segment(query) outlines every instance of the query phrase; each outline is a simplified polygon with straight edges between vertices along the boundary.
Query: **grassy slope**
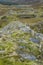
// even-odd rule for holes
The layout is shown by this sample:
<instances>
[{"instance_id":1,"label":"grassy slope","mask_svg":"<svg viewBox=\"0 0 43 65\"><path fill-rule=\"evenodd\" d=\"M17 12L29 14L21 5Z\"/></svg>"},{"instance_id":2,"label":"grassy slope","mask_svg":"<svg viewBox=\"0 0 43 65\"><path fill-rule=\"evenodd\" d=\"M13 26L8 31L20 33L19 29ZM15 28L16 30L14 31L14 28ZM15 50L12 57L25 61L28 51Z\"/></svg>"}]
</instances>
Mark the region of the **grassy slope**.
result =
<instances>
[{"instance_id":1,"label":"grassy slope","mask_svg":"<svg viewBox=\"0 0 43 65\"><path fill-rule=\"evenodd\" d=\"M38 16L39 17L33 18L21 18L17 17L17 13L15 17L15 12L14 15L9 15L11 16L8 15L8 19L5 18L3 23L3 19L0 19L0 23L3 27L4 22L6 24L7 23L14 20L20 20L22 22L30 24L33 23L38 22L43 20L43 17L41 17L39 16L43 14L40 12L43 12L43 8L41 6L38 8L30 7L37 10L37 13L33 13L34 14ZM13 7L8 6L4 6L0 5L0 11L1 9L0 14L2 16L4 16L2 15L7 16L6 12L7 14L8 10L10 13L10 9L11 10L18 12L18 11L21 12L23 11L20 9L15 8L17 7L11 6ZM25 10L23 9L24 12L26 9L25 7ZM30 8L29 6L28 8ZM30 12L32 13L32 11ZM34 10L33 9L33 11L34 11ZM30 13L30 15L31 15L31 14ZM5 21L5 19L6 19L6 20Z\"/></svg>"}]
</instances>

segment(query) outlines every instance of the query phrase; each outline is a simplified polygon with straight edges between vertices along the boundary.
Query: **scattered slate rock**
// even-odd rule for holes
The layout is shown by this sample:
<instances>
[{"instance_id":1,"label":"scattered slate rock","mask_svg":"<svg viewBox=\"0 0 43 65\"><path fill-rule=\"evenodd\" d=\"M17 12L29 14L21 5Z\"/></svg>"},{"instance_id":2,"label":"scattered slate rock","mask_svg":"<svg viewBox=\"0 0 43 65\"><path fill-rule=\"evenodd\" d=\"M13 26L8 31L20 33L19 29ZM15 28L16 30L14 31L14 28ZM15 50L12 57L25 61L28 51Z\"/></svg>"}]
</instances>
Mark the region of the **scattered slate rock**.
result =
<instances>
[{"instance_id":1,"label":"scattered slate rock","mask_svg":"<svg viewBox=\"0 0 43 65\"><path fill-rule=\"evenodd\" d=\"M22 58L30 60L36 60L36 57L33 55L25 54L21 54L19 55L23 57Z\"/></svg>"},{"instance_id":2,"label":"scattered slate rock","mask_svg":"<svg viewBox=\"0 0 43 65\"><path fill-rule=\"evenodd\" d=\"M40 43L40 40L39 40L35 38L30 38L30 42L31 41L35 43Z\"/></svg>"}]
</instances>

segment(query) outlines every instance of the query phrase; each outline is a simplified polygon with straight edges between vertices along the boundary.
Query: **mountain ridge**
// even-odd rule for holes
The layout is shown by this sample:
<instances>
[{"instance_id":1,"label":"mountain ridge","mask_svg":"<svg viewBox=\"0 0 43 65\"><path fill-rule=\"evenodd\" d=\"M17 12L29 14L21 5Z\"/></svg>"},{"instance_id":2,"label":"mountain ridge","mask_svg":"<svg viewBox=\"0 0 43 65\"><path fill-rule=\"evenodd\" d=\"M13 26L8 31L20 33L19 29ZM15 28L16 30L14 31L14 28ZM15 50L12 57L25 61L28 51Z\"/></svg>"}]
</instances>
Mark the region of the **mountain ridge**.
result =
<instances>
[{"instance_id":1,"label":"mountain ridge","mask_svg":"<svg viewBox=\"0 0 43 65\"><path fill-rule=\"evenodd\" d=\"M43 0L0 0L0 4L6 4L13 5L17 4L21 4L25 5L23 4L27 5L28 4L29 5L30 4L34 5L33 4L39 3L43 3Z\"/></svg>"}]
</instances>

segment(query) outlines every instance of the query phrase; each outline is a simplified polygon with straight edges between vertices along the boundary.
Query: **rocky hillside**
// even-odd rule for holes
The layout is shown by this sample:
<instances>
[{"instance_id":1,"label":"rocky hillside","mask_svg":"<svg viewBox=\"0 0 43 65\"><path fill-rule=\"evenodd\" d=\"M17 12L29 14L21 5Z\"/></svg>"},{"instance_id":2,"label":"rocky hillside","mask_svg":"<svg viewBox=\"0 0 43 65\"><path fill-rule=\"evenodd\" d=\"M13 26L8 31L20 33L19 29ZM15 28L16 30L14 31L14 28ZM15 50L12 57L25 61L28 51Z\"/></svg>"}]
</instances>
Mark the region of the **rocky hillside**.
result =
<instances>
[{"instance_id":1,"label":"rocky hillside","mask_svg":"<svg viewBox=\"0 0 43 65\"><path fill-rule=\"evenodd\" d=\"M35 65L33 64L38 65L43 65L43 34L40 33L40 34L33 31L30 27L31 26L27 26L27 25L22 23L18 21L14 21L10 23L6 26L0 30L0 64L3 65L9 65L7 64L12 65L18 65L16 64L21 65Z\"/></svg>"},{"instance_id":2,"label":"rocky hillside","mask_svg":"<svg viewBox=\"0 0 43 65\"><path fill-rule=\"evenodd\" d=\"M42 5L40 6L31 7L33 6L28 7L30 6L28 5L11 5L13 6L5 5L1 5L0 3L0 65L43 65L43 6ZM9 0L9 2L11 1L13 0ZM16 3L16 0L15 1Z\"/></svg>"}]
</instances>

